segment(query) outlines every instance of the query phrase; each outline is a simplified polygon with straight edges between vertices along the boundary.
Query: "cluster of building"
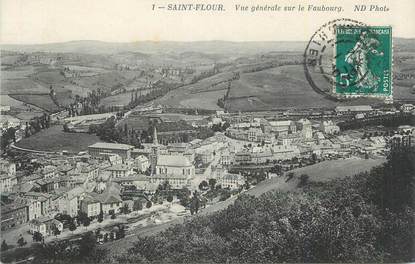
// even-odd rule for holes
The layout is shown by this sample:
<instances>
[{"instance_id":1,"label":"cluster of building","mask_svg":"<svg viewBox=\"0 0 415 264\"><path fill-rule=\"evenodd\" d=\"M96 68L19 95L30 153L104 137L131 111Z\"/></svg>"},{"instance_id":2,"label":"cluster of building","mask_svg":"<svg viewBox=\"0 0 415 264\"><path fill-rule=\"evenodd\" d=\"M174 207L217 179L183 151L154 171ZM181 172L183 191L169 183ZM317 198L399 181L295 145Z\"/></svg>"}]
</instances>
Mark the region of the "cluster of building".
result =
<instances>
[{"instance_id":1,"label":"cluster of building","mask_svg":"<svg viewBox=\"0 0 415 264\"><path fill-rule=\"evenodd\" d=\"M143 149L136 149L132 146L124 144L106 143L96 143L88 147L88 153L81 153L75 156L58 155L38 158L36 162L43 166L29 175L16 175L16 165L6 160L1 160L1 186L2 200L1 229L5 230L21 224L28 223L32 232L40 232L44 235L50 235L53 230L59 227L53 218L58 214L68 215L72 217L78 216L79 212L83 212L92 219L97 218L101 212L105 216L119 213L122 207L126 205L130 207L133 201L123 196L123 191L132 189L140 192L147 197L151 197L160 185L168 182L172 189L181 189L185 187L191 188L191 181L195 176L195 164L197 159L207 164L212 161L215 150L224 146L225 135L219 136L202 141L196 140L190 143L174 143L166 146L158 144L156 130L153 143L145 144ZM227 186L233 186L235 180L227 174L222 183Z\"/></svg>"},{"instance_id":2,"label":"cluster of building","mask_svg":"<svg viewBox=\"0 0 415 264\"><path fill-rule=\"evenodd\" d=\"M360 155L364 154L375 155L384 155L388 148L385 136L372 136L367 138L363 138L359 135L340 133L340 128L331 120L325 120L318 122L302 118L297 121L288 120L276 121L269 121L263 118L254 118L249 122L237 122L231 125L226 131L227 136L234 139L242 145L239 149L231 148L226 152L222 154L220 163L223 165L259 165L268 163L277 160L281 161L288 160L295 158L310 158L323 159L329 157L349 157L353 155ZM407 127L401 129L407 131Z\"/></svg>"},{"instance_id":3,"label":"cluster of building","mask_svg":"<svg viewBox=\"0 0 415 264\"><path fill-rule=\"evenodd\" d=\"M61 230L64 226L54 218L58 214L76 217L82 212L92 219L98 218L101 213L104 217L120 213L124 206L131 208L136 200L124 192L137 191L143 195L137 199L143 202L154 194L160 186L169 183L171 189L194 188L195 179L209 180L214 179L222 188L237 189L242 187L246 181L245 177L239 174L229 173L228 169L235 166L239 168L247 166L253 167L270 166L276 161L292 160L294 158L310 158L323 159L327 157L346 157L363 154L384 155L387 148L387 139L383 136L363 137L346 133L341 133L339 128L332 120L313 121L303 118L296 120L268 120L264 118L253 118L248 121L231 123L224 133L217 133L213 136L204 140L196 139L186 143L159 144L156 129L154 130L152 143L143 143L141 149L125 144L99 142L88 147L88 151L74 156L66 155L58 155L38 156L36 161L41 167L28 175L16 169L16 164L6 160L0 159L1 229L6 230L22 224L28 224L32 232L38 232L46 236L51 234L56 230ZM223 124L225 116L217 116L209 121L213 124ZM413 132L414 128L409 126L401 126L400 130ZM350 113L350 108L344 112ZM361 112L366 109L357 109Z\"/></svg>"}]
</instances>

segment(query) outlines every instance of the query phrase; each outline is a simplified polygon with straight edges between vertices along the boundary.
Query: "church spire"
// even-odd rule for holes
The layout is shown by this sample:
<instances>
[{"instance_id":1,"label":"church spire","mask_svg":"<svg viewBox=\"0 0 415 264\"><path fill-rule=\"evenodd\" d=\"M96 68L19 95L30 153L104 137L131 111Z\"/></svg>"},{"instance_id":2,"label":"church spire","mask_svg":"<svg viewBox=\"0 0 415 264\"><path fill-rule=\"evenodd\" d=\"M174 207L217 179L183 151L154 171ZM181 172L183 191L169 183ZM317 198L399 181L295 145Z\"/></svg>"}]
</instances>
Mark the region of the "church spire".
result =
<instances>
[{"instance_id":1,"label":"church spire","mask_svg":"<svg viewBox=\"0 0 415 264\"><path fill-rule=\"evenodd\" d=\"M154 126L153 135L153 143L154 145L158 145L159 143L158 142L157 133L156 126Z\"/></svg>"}]
</instances>

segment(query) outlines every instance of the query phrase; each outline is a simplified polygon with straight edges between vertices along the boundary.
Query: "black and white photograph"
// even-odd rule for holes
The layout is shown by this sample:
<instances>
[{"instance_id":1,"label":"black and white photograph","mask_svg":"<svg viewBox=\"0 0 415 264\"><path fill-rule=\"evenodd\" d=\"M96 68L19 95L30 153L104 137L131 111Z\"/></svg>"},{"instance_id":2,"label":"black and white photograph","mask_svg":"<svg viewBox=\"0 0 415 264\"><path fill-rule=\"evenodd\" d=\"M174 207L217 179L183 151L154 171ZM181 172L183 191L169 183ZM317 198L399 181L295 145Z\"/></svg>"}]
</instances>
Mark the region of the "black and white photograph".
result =
<instances>
[{"instance_id":1,"label":"black and white photograph","mask_svg":"<svg viewBox=\"0 0 415 264\"><path fill-rule=\"evenodd\" d=\"M1 263L40 264L44 263L69 264L244 263L415 263L415 0L380 0L363 2L354 0L0 0L0 129Z\"/></svg>"}]
</instances>

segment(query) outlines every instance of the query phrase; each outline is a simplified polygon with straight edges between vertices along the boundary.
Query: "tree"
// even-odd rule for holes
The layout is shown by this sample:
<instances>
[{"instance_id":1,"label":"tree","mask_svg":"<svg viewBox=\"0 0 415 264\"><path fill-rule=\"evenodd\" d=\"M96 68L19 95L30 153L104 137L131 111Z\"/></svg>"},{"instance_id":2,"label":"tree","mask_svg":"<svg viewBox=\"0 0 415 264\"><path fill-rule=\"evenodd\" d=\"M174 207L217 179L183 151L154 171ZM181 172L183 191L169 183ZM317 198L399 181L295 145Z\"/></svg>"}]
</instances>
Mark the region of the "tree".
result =
<instances>
[{"instance_id":1,"label":"tree","mask_svg":"<svg viewBox=\"0 0 415 264\"><path fill-rule=\"evenodd\" d=\"M191 215L196 214L197 214L200 207L201 202L199 196L196 191L195 191L192 198L190 202L190 209Z\"/></svg>"},{"instance_id":2,"label":"tree","mask_svg":"<svg viewBox=\"0 0 415 264\"><path fill-rule=\"evenodd\" d=\"M306 174L302 174L299 179L298 185L296 186L301 187L303 187L308 184L309 178L310 177Z\"/></svg>"},{"instance_id":3,"label":"tree","mask_svg":"<svg viewBox=\"0 0 415 264\"><path fill-rule=\"evenodd\" d=\"M116 219L116 215L115 212L112 212L111 215L111 219Z\"/></svg>"},{"instance_id":4,"label":"tree","mask_svg":"<svg viewBox=\"0 0 415 264\"><path fill-rule=\"evenodd\" d=\"M117 237L118 238L124 238L125 236L125 227L124 225L120 225L118 230Z\"/></svg>"},{"instance_id":5,"label":"tree","mask_svg":"<svg viewBox=\"0 0 415 264\"><path fill-rule=\"evenodd\" d=\"M17 242L17 244L20 246L18 247L22 247L28 243L24 240L24 239L22 235L21 234Z\"/></svg>"},{"instance_id":6,"label":"tree","mask_svg":"<svg viewBox=\"0 0 415 264\"><path fill-rule=\"evenodd\" d=\"M33 239L33 241L38 242L42 241L43 240L43 236L40 232L36 231L37 232L34 232L32 237Z\"/></svg>"},{"instance_id":7,"label":"tree","mask_svg":"<svg viewBox=\"0 0 415 264\"><path fill-rule=\"evenodd\" d=\"M83 225L87 228L90 224L90 218L88 217L86 217L83 222Z\"/></svg>"},{"instance_id":8,"label":"tree","mask_svg":"<svg viewBox=\"0 0 415 264\"><path fill-rule=\"evenodd\" d=\"M99 223L103 222L103 212L101 209L100 212L98 216L98 221Z\"/></svg>"},{"instance_id":9,"label":"tree","mask_svg":"<svg viewBox=\"0 0 415 264\"><path fill-rule=\"evenodd\" d=\"M151 208L152 206L152 202L151 201L147 201L146 206L146 208Z\"/></svg>"},{"instance_id":10,"label":"tree","mask_svg":"<svg viewBox=\"0 0 415 264\"><path fill-rule=\"evenodd\" d=\"M90 255L95 251L96 247L96 238L92 231L86 233L82 236L79 246L79 254L81 258L84 258Z\"/></svg>"},{"instance_id":11,"label":"tree","mask_svg":"<svg viewBox=\"0 0 415 264\"><path fill-rule=\"evenodd\" d=\"M1 245L1 251L5 251L8 250L9 247L5 240L4 239Z\"/></svg>"},{"instance_id":12,"label":"tree","mask_svg":"<svg viewBox=\"0 0 415 264\"><path fill-rule=\"evenodd\" d=\"M209 180L208 182L211 189L212 190L216 189L215 188L216 183L217 183L216 179L212 179L214 178L210 179Z\"/></svg>"},{"instance_id":13,"label":"tree","mask_svg":"<svg viewBox=\"0 0 415 264\"><path fill-rule=\"evenodd\" d=\"M73 220L69 225L69 229L73 234L73 230L74 232L77 228Z\"/></svg>"},{"instance_id":14,"label":"tree","mask_svg":"<svg viewBox=\"0 0 415 264\"><path fill-rule=\"evenodd\" d=\"M85 222L88 217L86 213L82 211L80 211L78 212L78 216L77 218L78 224L83 224Z\"/></svg>"},{"instance_id":15,"label":"tree","mask_svg":"<svg viewBox=\"0 0 415 264\"><path fill-rule=\"evenodd\" d=\"M208 183L204 180L199 184L199 189L201 190L205 190L209 188L209 187Z\"/></svg>"},{"instance_id":16,"label":"tree","mask_svg":"<svg viewBox=\"0 0 415 264\"><path fill-rule=\"evenodd\" d=\"M173 200L173 195L169 194L167 198L167 202L172 202Z\"/></svg>"}]
</instances>

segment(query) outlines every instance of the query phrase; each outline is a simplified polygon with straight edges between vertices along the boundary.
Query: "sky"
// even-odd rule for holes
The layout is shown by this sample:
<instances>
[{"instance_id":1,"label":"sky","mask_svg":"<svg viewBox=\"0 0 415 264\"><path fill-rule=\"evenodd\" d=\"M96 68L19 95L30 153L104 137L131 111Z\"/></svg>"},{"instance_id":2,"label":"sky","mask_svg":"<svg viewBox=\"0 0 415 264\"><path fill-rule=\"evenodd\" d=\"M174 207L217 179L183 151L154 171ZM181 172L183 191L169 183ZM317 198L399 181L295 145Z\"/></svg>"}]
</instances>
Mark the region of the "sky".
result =
<instances>
[{"instance_id":1,"label":"sky","mask_svg":"<svg viewBox=\"0 0 415 264\"><path fill-rule=\"evenodd\" d=\"M390 12L353 12L354 4L369 3L363 0L228 0L70 0L0 0L0 40L2 44L35 44L61 42L79 40L97 40L111 42L162 41L203 41L214 40L237 41L306 41L324 23L337 18L348 18L355 19L370 25L391 25L395 37L415 38L415 0L372 0L370 4L386 5L390 7ZM340 13L292 12L236 12L234 6L238 4L250 6L255 5L276 5L283 6L288 5L297 6L301 4L307 6L311 4L318 6L323 4L332 6L341 5L345 11ZM163 6L169 4L178 4L181 3L222 3L227 11L221 12L177 12L162 10L152 11L152 4Z\"/></svg>"}]
</instances>

